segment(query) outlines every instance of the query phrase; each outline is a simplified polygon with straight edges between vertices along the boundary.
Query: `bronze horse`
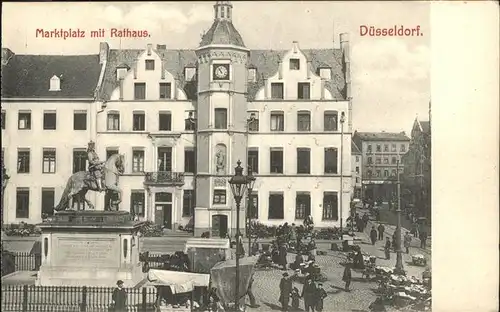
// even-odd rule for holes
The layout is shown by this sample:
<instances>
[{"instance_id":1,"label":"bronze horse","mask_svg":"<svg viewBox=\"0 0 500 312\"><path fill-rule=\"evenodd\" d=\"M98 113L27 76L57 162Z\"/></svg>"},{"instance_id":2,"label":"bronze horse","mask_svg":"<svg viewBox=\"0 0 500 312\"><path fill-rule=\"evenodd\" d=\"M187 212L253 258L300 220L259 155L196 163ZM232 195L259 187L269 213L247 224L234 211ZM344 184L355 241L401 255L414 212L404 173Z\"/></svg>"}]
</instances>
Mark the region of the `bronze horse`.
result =
<instances>
[{"instance_id":1,"label":"bronze horse","mask_svg":"<svg viewBox=\"0 0 500 312\"><path fill-rule=\"evenodd\" d=\"M55 211L61 211L69 209L70 200L77 198L83 199L88 205L91 210L95 209L94 205L85 197L87 192L90 190L97 192L97 185L90 173L85 171L81 171L76 173L75 173L69 178L60 200L59 204L55 207ZM122 196L122 192L118 185L119 177L124 171L124 154L114 154L108 158L103 167L103 186L107 194L116 196L118 198L110 201L109 209L118 210L118 205L121 201ZM113 198L115 196L109 196L109 198Z\"/></svg>"}]
</instances>

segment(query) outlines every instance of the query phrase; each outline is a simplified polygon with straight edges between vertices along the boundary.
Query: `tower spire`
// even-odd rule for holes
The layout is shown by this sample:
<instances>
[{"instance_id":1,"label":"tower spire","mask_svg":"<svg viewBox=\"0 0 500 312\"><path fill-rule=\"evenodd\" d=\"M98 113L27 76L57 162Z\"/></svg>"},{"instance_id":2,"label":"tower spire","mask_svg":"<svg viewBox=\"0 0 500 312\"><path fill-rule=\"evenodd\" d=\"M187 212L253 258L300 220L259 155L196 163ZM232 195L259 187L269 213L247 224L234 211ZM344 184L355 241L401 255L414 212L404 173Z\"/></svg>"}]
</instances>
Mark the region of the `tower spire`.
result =
<instances>
[{"instance_id":1,"label":"tower spire","mask_svg":"<svg viewBox=\"0 0 500 312\"><path fill-rule=\"evenodd\" d=\"M216 3L214 6L214 19L217 20L222 20L231 21L232 19L232 7L233 7L230 1L216 1Z\"/></svg>"}]
</instances>

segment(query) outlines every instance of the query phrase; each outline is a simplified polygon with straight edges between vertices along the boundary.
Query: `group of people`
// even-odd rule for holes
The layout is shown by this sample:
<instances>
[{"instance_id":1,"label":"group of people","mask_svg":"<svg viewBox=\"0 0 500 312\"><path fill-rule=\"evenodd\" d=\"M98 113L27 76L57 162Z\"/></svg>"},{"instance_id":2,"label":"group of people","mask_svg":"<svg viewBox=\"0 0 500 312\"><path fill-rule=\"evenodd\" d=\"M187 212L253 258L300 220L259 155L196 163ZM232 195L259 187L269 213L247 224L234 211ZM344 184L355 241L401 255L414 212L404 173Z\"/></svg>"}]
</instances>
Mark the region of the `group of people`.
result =
<instances>
[{"instance_id":1,"label":"group of people","mask_svg":"<svg viewBox=\"0 0 500 312\"><path fill-rule=\"evenodd\" d=\"M324 300L327 296L327 294L321 283L316 283L310 275L306 277L304 285L301 292L300 292L298 288L293 286L293 280L286 271L280 282L279 289L280 287L280 295L278 299L281 305L283 311L300 311L300 300L303 299L304 303L304 310L308 312L323 311L324 307ZM291 300L291 310L290 307L290 298Z\"/></svg>"}]
</instances>

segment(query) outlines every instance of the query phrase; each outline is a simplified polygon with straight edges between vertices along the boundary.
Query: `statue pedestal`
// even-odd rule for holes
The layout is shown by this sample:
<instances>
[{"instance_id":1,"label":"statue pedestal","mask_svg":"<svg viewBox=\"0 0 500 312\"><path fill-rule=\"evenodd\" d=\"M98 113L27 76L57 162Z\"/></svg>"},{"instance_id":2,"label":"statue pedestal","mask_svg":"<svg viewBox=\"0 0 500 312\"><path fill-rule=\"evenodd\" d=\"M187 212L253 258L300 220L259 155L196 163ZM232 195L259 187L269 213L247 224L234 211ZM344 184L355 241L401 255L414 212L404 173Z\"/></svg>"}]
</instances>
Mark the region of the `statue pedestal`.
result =
<instances>
[{"instance_id":1,"label":"statue pedestal","mask_svg":"<svg viewBox=\"0 0 500 312\"><path fill-rule=\"evenodd\" d=\"M37 286L96 286L111 287L116 285L117 280L123 280L126 287L134 287L145 278L139 258L140 245L138 233L141 222L132 221L130 214L124 211L61 211L55 215L52 221L37 225L42 229L42 262L36 282Z\"/></svg>"}]
</instances>

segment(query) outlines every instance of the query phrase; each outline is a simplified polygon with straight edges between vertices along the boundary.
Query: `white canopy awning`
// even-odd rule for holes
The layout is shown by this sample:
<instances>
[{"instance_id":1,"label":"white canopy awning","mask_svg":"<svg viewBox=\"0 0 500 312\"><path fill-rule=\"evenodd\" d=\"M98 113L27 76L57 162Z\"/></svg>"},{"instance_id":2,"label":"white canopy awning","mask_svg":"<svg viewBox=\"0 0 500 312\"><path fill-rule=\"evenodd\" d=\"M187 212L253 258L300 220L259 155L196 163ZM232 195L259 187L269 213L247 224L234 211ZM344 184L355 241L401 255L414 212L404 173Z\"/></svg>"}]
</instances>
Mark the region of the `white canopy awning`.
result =
<instances>
[{"instance_id":1,"label":"white canopy awning","mask_svg":"<svg viewBox=\"0 0 500 312\"><path fill-rule=\"evenodd\" d=\"M148 285L157 286L169 286L174 294L178 293L182 293L191 292L194 287L208 287L210 280L210 274L203 274L183 272L163 270L150 269L148 273Z\"/></svg>"}]
</instances>

